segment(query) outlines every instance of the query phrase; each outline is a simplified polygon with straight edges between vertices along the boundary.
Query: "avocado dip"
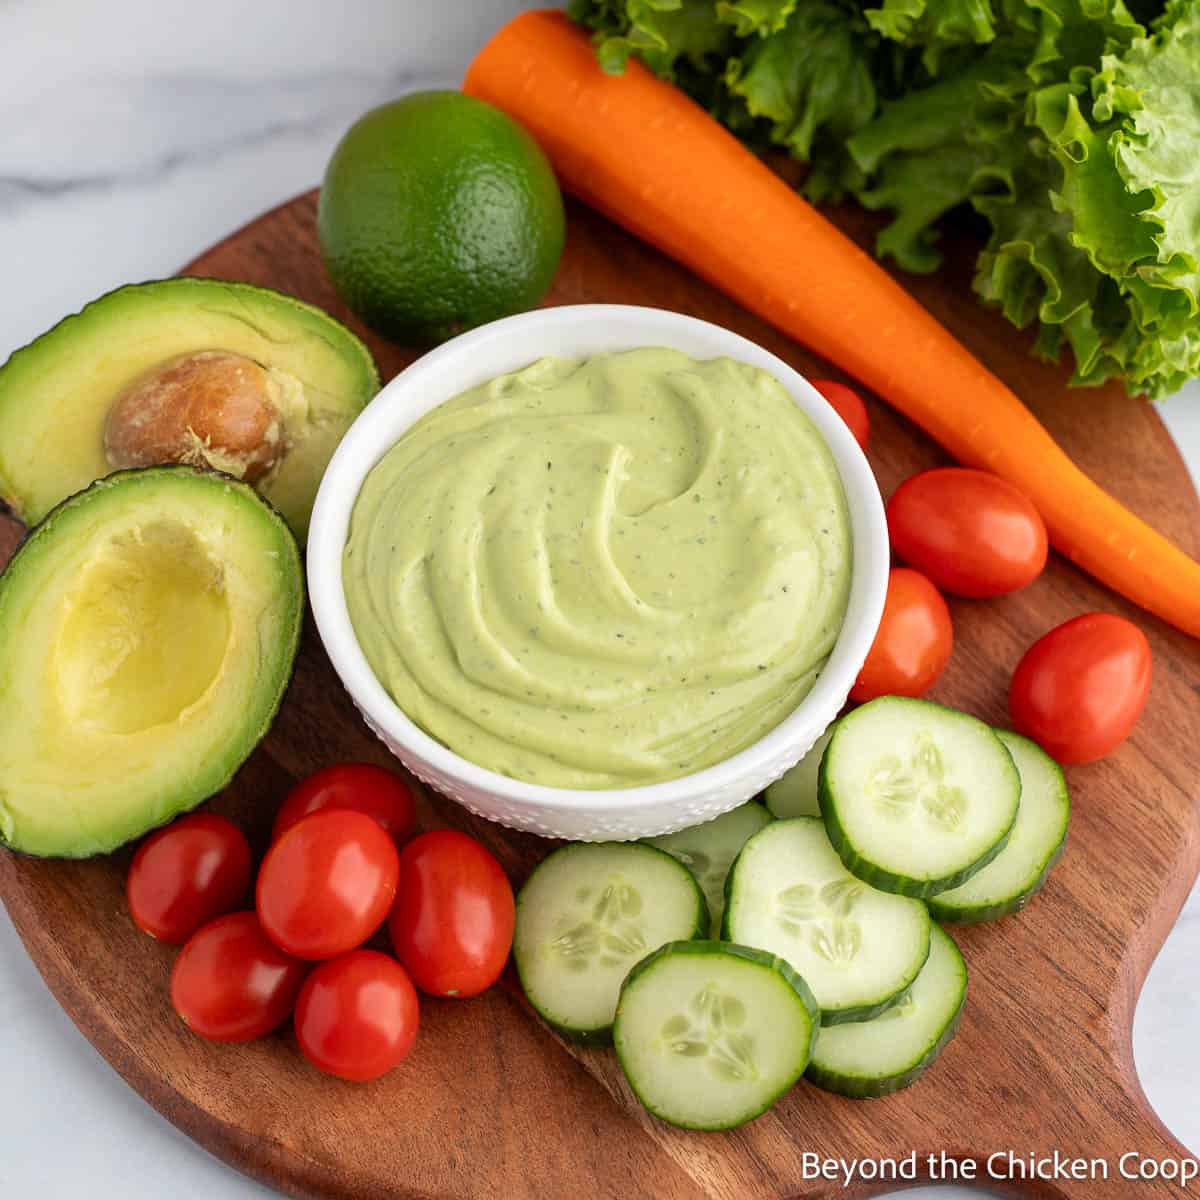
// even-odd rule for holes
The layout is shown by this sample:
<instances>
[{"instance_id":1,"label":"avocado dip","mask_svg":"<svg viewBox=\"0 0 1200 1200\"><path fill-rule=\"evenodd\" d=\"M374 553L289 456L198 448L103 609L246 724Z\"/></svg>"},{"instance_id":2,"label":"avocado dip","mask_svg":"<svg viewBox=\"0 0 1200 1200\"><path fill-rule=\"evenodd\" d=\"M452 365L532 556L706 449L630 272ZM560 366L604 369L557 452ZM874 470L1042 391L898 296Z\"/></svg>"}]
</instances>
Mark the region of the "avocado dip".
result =
<instances>
[{"instance_id":1,"label":"avocado dip","mask_svg":"<svg viewBox=\"0 0 1200 1200\"><path fill-rule=\"evenodd\" d=\"M462 393L418 420L370 471L356 501L343 562L344 589L355 633L376 676L401 709L426 732L465 759L522 781L571 788L631 787L665 781L716 764L750 745L784 719L811 689L841 629L850 585L851 533L841 482L828 447L782 385L766 372L727 358L697 361L676 350L646 348L574 361L548 357Z\"/></svg>"}]
</instances>

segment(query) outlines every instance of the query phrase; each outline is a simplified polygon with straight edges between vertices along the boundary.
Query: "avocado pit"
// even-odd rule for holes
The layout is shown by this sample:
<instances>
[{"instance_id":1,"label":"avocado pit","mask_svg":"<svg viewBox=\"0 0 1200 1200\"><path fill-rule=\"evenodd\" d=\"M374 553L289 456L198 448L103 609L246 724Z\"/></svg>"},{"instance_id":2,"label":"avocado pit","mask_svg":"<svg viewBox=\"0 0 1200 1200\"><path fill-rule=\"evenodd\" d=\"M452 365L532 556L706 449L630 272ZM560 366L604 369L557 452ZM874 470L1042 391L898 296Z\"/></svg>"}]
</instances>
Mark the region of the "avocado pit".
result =
<instances>
[{"instance_id":1,"label":"avocado pit","mask_svg":"<svg viewBox=\"0 0 1200 1200\"><path fill-rule=\"evenodd\" d=\"M275 468L284 452L283 424L276 400L279 387L269 371L247 356L226 351L206 350L173 357L142 374L118 395L107 415L104 430L104 454L114 470L177 462L222 470L253 485Z\"/></svg>"}]
</instances>

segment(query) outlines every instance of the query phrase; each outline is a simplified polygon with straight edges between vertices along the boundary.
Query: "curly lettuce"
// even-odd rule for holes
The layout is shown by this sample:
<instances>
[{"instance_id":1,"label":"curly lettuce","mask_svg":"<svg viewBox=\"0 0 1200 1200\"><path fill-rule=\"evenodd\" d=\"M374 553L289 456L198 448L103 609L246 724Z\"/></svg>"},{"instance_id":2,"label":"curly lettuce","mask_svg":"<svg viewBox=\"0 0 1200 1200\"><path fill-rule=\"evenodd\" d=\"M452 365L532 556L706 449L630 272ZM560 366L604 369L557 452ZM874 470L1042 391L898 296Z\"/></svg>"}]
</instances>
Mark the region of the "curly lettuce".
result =
<instances>
[{"instance_id":1,"label":"curly lettuce","mask_svg":"<svg viewBox=\"0 0 1200 1200\"><path fill-rule=\"evenodd\" d=\"M1017 326L1037 325L1037 352L1051 357L1070 350L1076 385L1095 385L1120 376L1131 394L1166 395L1200 372L1200 0L1060 0L573 0L571 14L594 31L601 64L617 72L631 53L676 82L756 149L778 147L807 164L805 192L818 202L848 194L891 217L878 236L876 251L909 271L937 270L939 224L948 212L967 206L986 220L990 233L978 259L974 288Z\"/></svg>"},{"instance_id":2,"label":"curly lettuce","mask_svg":"<svg viewBox=\"0 0 1200 1200\"><path fill-rule=\"evenodd\" d=\"M888 72L876 61L879 40L855 5L832 0L573 0L568 10L575 20L594 30L599 62L608 72L620 72L631 52L659 74L675 82L757 150L777 146L812 166L804 186L813 200L835 199L864 182L843 144L874 115L878 104L878 80Z\"/></svg>"}]
</instances>

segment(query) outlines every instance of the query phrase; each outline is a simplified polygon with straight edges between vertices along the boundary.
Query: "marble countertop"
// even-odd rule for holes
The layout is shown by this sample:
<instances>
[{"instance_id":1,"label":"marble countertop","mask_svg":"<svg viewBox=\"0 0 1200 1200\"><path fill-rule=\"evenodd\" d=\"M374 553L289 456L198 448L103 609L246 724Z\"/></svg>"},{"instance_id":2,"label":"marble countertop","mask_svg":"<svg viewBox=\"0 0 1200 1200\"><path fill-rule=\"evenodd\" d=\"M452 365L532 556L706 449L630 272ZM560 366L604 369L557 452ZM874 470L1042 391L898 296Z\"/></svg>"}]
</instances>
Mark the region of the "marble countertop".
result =
<instances>
[{"instance_id":1,"label":"marble countertop","mask_svg":"<svg viewBox=\"0 0 1200 1200\"><path fill-rule=\"evenodd\" d=\"M506 0L431 5L421 0L362 0L339 6L316 0L206 0L118 0L102 5L69 0L0 0L0 360L78 306L121 283L167 275L212 242L269 207L316 184L340 133L364 110L413 87L457 82L467 59L497 25L527 4ZM215 1161L157 1115L104 1063L51 998L0 908L0 1195L11 1198L158 1200L168 1196L203 1195L209 1200L263 1200L272 1193ZM1200 1153L1200 1112L1194 1084L1200 1069L1200 894L1193 895L1151 973L1133 1031L1136 1060L1147 1095L1167 1125L1194 1152ZM1200 387L1163 405L1164 414L1200 482ZM907 1197L946 1200L984 1194L955 1188L903 1193Z\"/></svg>"}]
</instances>

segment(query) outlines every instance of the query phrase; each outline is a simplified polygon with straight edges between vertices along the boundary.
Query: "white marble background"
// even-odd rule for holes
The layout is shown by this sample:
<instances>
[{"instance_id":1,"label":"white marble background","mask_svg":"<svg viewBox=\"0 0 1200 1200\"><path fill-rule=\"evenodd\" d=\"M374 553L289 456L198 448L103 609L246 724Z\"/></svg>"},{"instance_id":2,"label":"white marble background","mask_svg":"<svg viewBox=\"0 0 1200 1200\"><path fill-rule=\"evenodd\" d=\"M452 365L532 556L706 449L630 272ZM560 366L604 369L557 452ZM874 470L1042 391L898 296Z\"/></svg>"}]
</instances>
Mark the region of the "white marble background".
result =
<instances>
[{"instance_id":1,"label":"white marble background","mask_svg":"<svg viewBox=\"0 0 1200 1200\"><path fill-rule=\"evenodd\" d=\"M265 209L317 183L339 134L365 109L416 86L457 81L468 58L502 19L526 6L517 0L359 0L341 5L314 0L108 0L0 0L0 359L88 300L122 283L170 274L199 250ZM58 1008L22 949L5 915L0 915L0 1196L17 1200L67 1198L146 1200L203 1195L208 1200L264 1200L270 1193L213 1160L160 1118L111 1071ZM1135 1053L1146 1091L1167 1124L1194 1152L1200 1152L1200 1111L1193 1084L1200 1072L1200 898L1194 895L1151 974L1136 1017ZM1198 480L1200 476L1200 386L1163 407ZM961 1188L904 1193L932 1200L981 1195Z\"/></svg>"}]
</instances>

